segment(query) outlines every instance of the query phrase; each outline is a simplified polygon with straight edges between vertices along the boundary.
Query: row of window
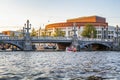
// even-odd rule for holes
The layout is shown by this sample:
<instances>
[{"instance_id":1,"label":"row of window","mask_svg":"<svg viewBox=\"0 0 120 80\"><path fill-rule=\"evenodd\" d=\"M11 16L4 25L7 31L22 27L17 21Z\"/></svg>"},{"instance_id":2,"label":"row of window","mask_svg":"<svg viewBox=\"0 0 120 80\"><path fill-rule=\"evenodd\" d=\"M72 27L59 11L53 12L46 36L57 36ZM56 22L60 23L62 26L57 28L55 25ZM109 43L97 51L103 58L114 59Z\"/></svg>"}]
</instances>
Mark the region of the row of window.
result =
<instances>
[{"instance_id":1,"label":"row of window","mask_svg":"<svg viewBox=\"0 0 120 80\"><path fill-rule=\"evenodd\" d=\"M114 34L114 31L108 31L108 34ZM102 31L97 31L97 34L102 34ZM106 32L105 30L104 32Z\"/></svg>"},{"instance_id":2,"label":"row of window","mask_svg":"<svg viewBox=\"0 0 120 80\"><path fill-rule=\"evenodd\" d=\"M108 39L113 39L115 37L113 36L108 36ZM101 39L102 37L102 35L98 35L97 38Z\"/></svg>"}]
</instances>

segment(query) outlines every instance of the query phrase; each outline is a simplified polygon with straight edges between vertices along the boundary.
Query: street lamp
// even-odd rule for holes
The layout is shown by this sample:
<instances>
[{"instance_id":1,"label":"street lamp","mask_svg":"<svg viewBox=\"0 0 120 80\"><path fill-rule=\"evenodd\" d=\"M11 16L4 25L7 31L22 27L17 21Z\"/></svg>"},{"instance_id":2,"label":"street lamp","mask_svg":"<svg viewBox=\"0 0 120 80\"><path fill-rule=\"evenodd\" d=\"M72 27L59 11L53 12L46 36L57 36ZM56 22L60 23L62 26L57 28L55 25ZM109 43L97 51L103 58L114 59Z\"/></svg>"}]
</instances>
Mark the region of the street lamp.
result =
<instances>
[{"instance_id":1,"label":"street lamp","mask_svg":"<svg viewBox=\"0 0 120 80\"><path fill-rule=\"evenodd\" d=\"M102 26L102 39L104 39L104 28Z\"/></svg>"},{"instance_id":2,"label":"street lamp","mask_svg":"<svg viewBox=\"0 0 120 80\"><path fill-rule=\"evenodd\" d=\"M73 29L72 30L74 34L73 35L74 38L77 37L76 31L77 31L76 27L76 23L73 23Z\"/></svg>"},{"instance_id":3,"label":"street lamp","mask_svg":"<svg viewBox=\"0 0 120 80\"><path fill-rule=\"evenodd\" d=\"M116 42L118 42L118 30L119 28L117 24L116 29Z\"/></svg>"},{"instance_id":4,"label":"street lamp","mask_svg":"<svg viewBox=\"0 0 120 80\"><path fill-rule=\"evenodd\" d=\"M92 29L91 34L91 38L94 38L94 33Z\"/></svg>"},{"instance_id":5,"label":"street lamp","mask_svg":"<svg viewBox=\"0 0 120 80\"><path fill-rule=\"evenodd\" d=\"M107 40L108 38L108 27L106 27L106 34L105 35Z\"/></svg>"},{"instance_id":6,"label":"street lamp","mask_svg":"<svg viewBox=\"0 0 120 80\"><path fill-rule=\"evenodd\" d=\"M29 29L30 30L31 29L31 25L28 19L26 24L24 24L24 29L26 29L26 37L30 37Z\"/></svg>"},{"instance_id":7,"label":"street lamp","mask_svg":"<svg viewBox=\"0 0 120 80\"><path fill-rule=\"evenodd\" d=\"M25 27L23 27L23 38L25 35Z\"/></svg>"},{"instance_id":8,"label":"street lamp","mask_svg":"<svg viewBox=\"0 0 120 80\"><path fill-rule=\"evenodd\" d=\"M39 32L39 38L41 36L40 31L41 33L41 27L40 25Z\"/></svg>"}]
</instances>

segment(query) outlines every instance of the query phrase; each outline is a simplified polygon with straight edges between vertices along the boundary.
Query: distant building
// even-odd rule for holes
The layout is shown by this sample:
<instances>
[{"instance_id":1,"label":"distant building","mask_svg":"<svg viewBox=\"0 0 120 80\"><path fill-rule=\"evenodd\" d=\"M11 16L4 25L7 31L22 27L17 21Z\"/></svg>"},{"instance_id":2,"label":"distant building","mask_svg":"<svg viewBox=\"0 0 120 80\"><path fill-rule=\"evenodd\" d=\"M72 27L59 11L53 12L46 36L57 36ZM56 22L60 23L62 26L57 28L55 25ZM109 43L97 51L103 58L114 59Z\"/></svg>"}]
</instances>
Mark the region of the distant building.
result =
<instances>
[{"instance_id":1,"label":"distant building","mask_svg":"<svg viewBox=\"0 0 120 80\"><path fill-rule=\"evenodd\" d=\"M94 26L96 28L97 32L97 38L99 39L103 38L104 39L113 39L117 37L119 37L120 39L120 29L119 27L109 26L108 27L108 23L107 23L105 18L104 17L96 16L90 16L86 17L81 17L77 18L69 19L65 22L55 23L46 25L45 29L46 29L49 35L49 36L53 36L54 32L55 34L55 30L56 28L60 29L65 32L65 36L68 37L74 36L73 35L73 30L72 32L74 22L76 24L77 32L78 37L82 37L81 34L83 30L83 28L87 25L85 24L90 24Z\"/></svg>"},{"instance_id":2,"label":"distant building","mask_svg":"<svg viewBox=\"0 0 120 80\"><path fill-rule=\"evenodd\" d=\"M50 24L46 25L46 27L45 27L51 36L53 35L51 34L54 34L55 29L58 28L65 32L65 36L68 37L73 36L73 30L72 32L73 26L74 22L75 23L77 28L77 33L78 37L81 37L81 32L82 34L83 28L84 28L86 24L90 24L94 26L96 29L99 28L107 28L108 27L108 23L107 23L105 18L97 16L89 16L87 17L82 17L71 19L69 19L65 22Z\"/></svg>"},{"instance_id":3,"label":"distant building","mask_svg":"<svg viewBox=\"0 0 120 80\"><path fill-rule=\"evenodd\" d=\"M117 37L119 37L120 39L120 28L119 27L109 26L107 28L103 28L103 27L96 28L97 32L97 38L104 38L105 40L105 38L109 39L113 39Z\"/></svg>"},{"instance_id":4,"label":"distant building","mask_svg":"<svg viewBox=\"0 0 120 80\"><path fill-rule=\"evenodd\" d=\"M6 31L2 31L2 34L10 36L20 36L22 34L21 30L15 31L8 30Z\"/></svg>"},{"instance_id":5,"label":"distant building","mask_svg":"<svg viewBox=\"0 0 120 80\"><path fill-rule=\"evenodd\" d=\"M47 30L45 29L41 29L41 28L37 30L36 29L37 35L38 36L51 36L47 34L49 34Z\"/></svg>"},{"instance_id":6,"label":"distant building","mask_svg":"<svg viewBox=\"0 0 120 80\"><path fill-rule=\"evenodd\" d=\"M9 36L2 33L0 33L0 36Z\"/></svg>"}]
</instances>

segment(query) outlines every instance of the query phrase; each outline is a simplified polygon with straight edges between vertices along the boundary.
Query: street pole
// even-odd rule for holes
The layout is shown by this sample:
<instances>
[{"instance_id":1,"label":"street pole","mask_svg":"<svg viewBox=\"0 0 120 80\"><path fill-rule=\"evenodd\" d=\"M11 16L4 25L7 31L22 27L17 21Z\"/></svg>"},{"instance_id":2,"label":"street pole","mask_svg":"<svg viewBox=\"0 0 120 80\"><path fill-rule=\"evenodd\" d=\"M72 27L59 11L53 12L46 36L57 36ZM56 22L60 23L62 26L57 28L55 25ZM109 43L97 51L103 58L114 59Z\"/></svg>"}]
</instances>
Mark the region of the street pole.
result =
<instances>
[{"instance_id":1,"label":"street pole","mask_svg":"<svg viewBox=\"0 0 120 80\"><path fill-rule=\"evenodd\" d=\"M41 27L40 25L39 32L39 38L41 36L40 31L41 33Z\"/></svg>"},{"instance_id":2,"label":"street pole","mask_svg":"<svg viewBox=\"0 0 120 80\"><path fill-rule=\"evenodd\" d=\"M104 28L102 26L102 34L101 37L103 41L104 35Z\"/></svg>"},{"instance_id":3,"label":"street pole","mask_svg":"<svg viewBox=\"0 0 120 80\"><path fill-rule=\"evenodd\" d=\"M118 30L119 28L117 24L116 28L116 32L117 36L116 37L117 41L116 41L118 44Z\"/></svg>"},{"instance_id":4,"label":"street pole","mask_svg":"<svg viewBox=\"0 0 120 80\"><path fill-rule=\"evenodd\" d=\"M28 19L26 24L24 24L24 28L22 29L26 30L25 34L24 43L24 49L25 51L29 51L34 50L32 48L32 44L30 34L29 30L31 29L31 23L30 25L29 21Z\"/></svg>"},{"instance_id":5,"label":"street pole","mask_svg":"<svg viewBox=\"0 0 120 80\"><path fill-rule=\"evenodd\" d=\"M93 40L94 36L94 33L92 29L91 33L91 37Z\"/></svg>"},{"instance_id":6,"label":"street pole","mask_svg":"<svg viewBox=\"0 0 120 80\"><path fill-rule=\"evenodd\" d=\"M40 25L39 32L39 39L41 35L40 33L41 31L40 32L41 28L41 27ZM40 42L39 45L40 47Z\"/></svg>"},{"instance_id":7,"label":"street pole","mask_svg":"<svg viewBox=\"0 0 120 80\"><path fill-rule=\"evenodd\" d=\"M80 49L80 48L77 35L76 32L77 31L76 27L76 23L73 23L73 30L72 31L74 32L73 37L72 45L75 49L76 48L77 51L81 50Z\"/></svg>"},{"instance_id":8,"label":"street pole","mask_svg":"<svg viewBox=\"0 0 120 80\"><path fill-rule=\"evenodd\" d=\"M107 41L108 39L108 28L106 28L106 35L105 33L106 36Z\"/></svg>"}]
</instances>

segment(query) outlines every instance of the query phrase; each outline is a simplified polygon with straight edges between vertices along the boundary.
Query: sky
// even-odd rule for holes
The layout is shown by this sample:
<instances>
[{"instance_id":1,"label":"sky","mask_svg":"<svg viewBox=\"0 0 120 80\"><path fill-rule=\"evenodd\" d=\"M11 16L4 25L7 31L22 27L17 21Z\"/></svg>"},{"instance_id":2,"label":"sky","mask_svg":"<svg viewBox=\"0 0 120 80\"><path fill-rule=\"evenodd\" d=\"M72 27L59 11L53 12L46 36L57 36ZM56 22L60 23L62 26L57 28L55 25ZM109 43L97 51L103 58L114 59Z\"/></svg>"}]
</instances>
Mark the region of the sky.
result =
<instances>
[{"instance_id":1,"label":"sky","mask_svg":"<svg viewBox=\"0 0 120 80\"><path fill-rule=\"evenodd\" d=\"M31 24L33 25L31 26L36 28L36 29L40 27L44 28L46 24L48 24L60 22L64 22L68 19L80 17L87 16L91 16L95 15L103 17L105 17L108 24L112 26L116 26L116 25L120 26L120 5L120 0L0 0L0 31L5 30L13 30L22 29L22 28L28 19L29 19Z\"/></svg>"}]
</instances>

